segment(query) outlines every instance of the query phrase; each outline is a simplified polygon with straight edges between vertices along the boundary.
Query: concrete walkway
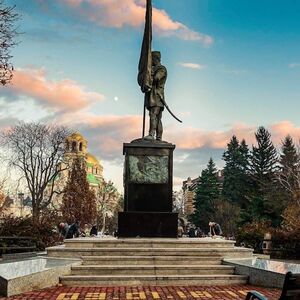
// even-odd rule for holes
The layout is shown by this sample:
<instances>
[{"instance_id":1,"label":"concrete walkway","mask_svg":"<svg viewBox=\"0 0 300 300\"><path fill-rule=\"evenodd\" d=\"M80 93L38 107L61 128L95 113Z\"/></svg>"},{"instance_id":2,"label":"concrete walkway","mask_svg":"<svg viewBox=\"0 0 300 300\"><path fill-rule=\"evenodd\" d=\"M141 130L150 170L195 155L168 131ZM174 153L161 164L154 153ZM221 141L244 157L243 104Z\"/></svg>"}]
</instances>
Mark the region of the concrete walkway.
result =
<instances>
[{"instance_id":1,"label":"concrete walkway","mask_svg":"<svg viewBox=\"0 0 300 300\"><path fill-rule=\"evenodd\" d=\"M270 289L255 287L247 285L236 285L234 286L212 286L206 287L202 286L180 287L66 287L62 286L28 293L8 298L0 298L0 300L8 299L13 300L95 300L143 300L147 299L152 300L157 300L161 299L166 300L178 299L187 300L191 299L208 300L244 300L246 295L249 290L255 290L260 292L266 296L270 300L279 300L280 291L276 289Z\"/></svg>"}]
</instances>

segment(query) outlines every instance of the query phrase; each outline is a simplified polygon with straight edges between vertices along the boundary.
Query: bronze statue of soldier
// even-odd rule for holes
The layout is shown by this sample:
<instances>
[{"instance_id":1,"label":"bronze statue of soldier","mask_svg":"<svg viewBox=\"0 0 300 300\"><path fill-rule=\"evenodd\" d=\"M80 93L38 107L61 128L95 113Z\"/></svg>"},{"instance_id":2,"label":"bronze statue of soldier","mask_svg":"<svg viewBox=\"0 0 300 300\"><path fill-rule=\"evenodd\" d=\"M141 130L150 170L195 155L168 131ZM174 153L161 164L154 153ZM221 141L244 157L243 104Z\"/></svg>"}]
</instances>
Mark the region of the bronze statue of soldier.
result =
<instances>
[{"instance_id":1,"label":"bronze statue of soldier","mask_svg":"<svg viewBox=\"0 0 300 300\"><path fill-rule=\"evenodd\" d=\"M139 63L138 83L140 86L143 93L145 93L144 102L143 128L142 133L142 139L162 141L163 128L161 119L164 108L178 121L181 122L172 112L165 101L164 90L167 77L167 69L161 63L161 54L157 51L152 51L152 0L146 0L146 8L145 27ZM146 108L148 109L150 118L149 134L145 137L145 112Z\"/></svg>"},{"instance_id":2,"label":"bronze statue of soldier","mask_svg":"<svg viewBox=\"0 0 300 300\"><path fill-rule=\"evenodd\" d=\"M157 51L152 51L152 87L146 87L148 91L145 91L145 105L149 112L150 120L149 133L150 134L143 138L150 140L154 140L156 137L156 140L161 141L162 137L163 129L161 118L162 120L162 113L164 109L165 104L164 93L164 88L167 78L167 70L165 66L161 65L161 53Z\"/></svg>"}]
</instances>

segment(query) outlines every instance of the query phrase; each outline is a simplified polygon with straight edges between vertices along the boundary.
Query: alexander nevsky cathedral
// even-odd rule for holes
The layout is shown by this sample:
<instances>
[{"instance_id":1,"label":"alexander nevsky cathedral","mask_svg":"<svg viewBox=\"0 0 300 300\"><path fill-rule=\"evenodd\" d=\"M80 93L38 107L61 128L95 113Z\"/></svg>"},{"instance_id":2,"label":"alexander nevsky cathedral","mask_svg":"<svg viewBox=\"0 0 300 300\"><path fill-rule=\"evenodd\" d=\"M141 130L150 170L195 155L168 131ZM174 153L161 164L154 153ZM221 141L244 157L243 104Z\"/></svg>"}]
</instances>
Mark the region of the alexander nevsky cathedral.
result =
<instances>
[{"instance_id":1,"label":"alexander nevsky cathedral","mask_svg":"<svg viewBox=\"0 0 300 300\"><path fill-rule=\"evenodd\" d=\"M69 136L66 140L66 154L65 160L71 164L74 159L78 157L82 157L86 162L87 180L91 188L95 189L104 182L103 173L103 167L95 156L87 151L87 146L88 142L80 133L76 132ZM59 174L58 178L55 179L56 190L61 191L63 190L67 182L70 170L69 168ZM54 196L53 201L53 206L61 205L62 195Z\"/></svg>"},{"instance_id":2,"label":"alexander nevsky cathedral","mask_svg":"<svg viewBox=\"0 0 300 300\"><path fill-rule=\"evenodd\" d=\"M80 133L76 132L69 136L66 141L66 155L68 155L71 160L79 156L83 157L86 160L87 179L91 187L97 186L103 182L103 167L95 156L87 152L87 141Z\"/></svg>"}]
</instances>

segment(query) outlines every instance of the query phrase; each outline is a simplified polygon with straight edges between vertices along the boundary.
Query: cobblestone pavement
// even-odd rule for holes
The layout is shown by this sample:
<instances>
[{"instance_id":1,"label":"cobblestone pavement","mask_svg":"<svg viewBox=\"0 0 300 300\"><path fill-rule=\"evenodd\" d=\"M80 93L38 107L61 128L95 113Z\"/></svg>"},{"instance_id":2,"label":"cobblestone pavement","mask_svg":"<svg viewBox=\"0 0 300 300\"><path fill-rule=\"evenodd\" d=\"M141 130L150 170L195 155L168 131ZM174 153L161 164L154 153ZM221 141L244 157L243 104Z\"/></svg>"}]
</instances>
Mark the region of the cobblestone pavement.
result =
<instances>
[{"instance_id":1,"label":"cobblestone pavement","mask_svg":"<svg viewBox=\"0 0 300 300\"><path fill-rule=\"evenodd\" d=\"M180 299L187 300L191 299L208 300L244 300L246 295L249 290L255 290L260 292L266 296L270 300L279 300L280 291L277 289L268 289L250 286L248 285L236 285L234 286L209 286L171 287L67 287L61 286L28 293L8 298L0 298L0 300L8 299L13 300L95 300L142 300L146 299L153 300L163 300Z\"/></svg>"}]
</instances>

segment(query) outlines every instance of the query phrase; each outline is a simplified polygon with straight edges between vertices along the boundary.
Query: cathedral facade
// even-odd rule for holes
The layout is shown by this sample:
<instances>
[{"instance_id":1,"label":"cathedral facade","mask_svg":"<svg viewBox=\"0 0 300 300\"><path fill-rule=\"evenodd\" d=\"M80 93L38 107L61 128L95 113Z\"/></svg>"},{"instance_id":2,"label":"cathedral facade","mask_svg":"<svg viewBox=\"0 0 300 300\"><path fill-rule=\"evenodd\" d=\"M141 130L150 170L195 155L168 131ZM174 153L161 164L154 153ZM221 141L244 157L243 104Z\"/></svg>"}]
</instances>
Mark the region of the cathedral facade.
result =
<instances>
[{"instance_id":1,"label":"cathedral facade","mask_svg":"<svg viewBox=\"0 0 300 300\"><path fill-rule=\"evenodd\" d=\"M65 148L66 148L64 161L68 162L69 167L67 169L64 163L60 167L64 169L55 180L55 190L62 191L66 185L71 170L72 163L75 159L79 157L83 159L85 163L86 167L86 178L89 184L90 188L95 190L99 186L104 182L103 173L103 167L97 158L92 154L88 152L88 142L80 133L76 132L66 138ZM56 195L54 194L52 203L57 209L61 203L62 199L62 195L60 194Z\"/></svg>"},{"instance_id":2,"label":"cathedral facade","mask_svg":"<svg viewBox=\"0 0 300 300\"><path fill-rule=\"evenodd\" d=\"M81 157L85 160L86 166L87 176L87 180L92 188L97 186L103 182L103 167L97 158L92 154L87 151L87 141L80 133L76 132L69 136L66 140L66 159L71 161L77 157Z\"/></svg>"}]
</instances>

